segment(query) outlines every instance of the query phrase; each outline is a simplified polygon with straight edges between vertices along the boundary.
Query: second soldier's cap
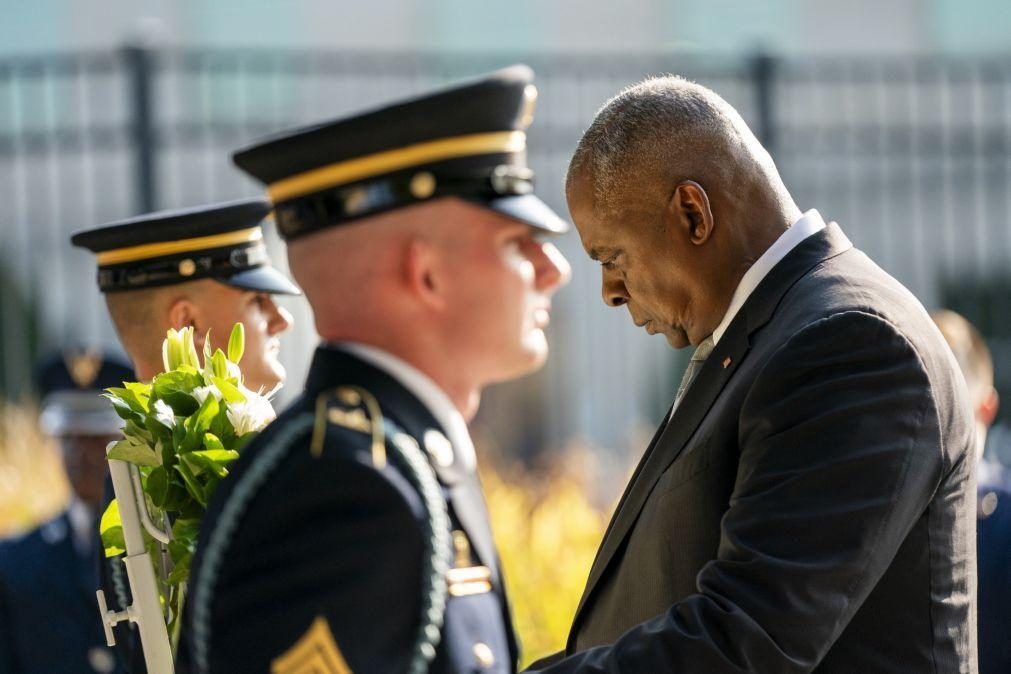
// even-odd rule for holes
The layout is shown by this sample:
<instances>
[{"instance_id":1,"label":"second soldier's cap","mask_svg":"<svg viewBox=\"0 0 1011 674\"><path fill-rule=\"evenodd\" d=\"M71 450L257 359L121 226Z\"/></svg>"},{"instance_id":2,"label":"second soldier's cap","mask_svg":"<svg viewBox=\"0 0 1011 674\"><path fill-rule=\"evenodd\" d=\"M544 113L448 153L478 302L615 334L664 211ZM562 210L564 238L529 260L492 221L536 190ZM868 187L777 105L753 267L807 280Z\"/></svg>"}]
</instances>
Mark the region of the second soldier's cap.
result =
<instances>
[{"instance_id":1,"label":"second soldier's cap","mask_svg":"<svg viewBox=\"0 0 1011 674\"><path fill-rule=\"evenodd\" d=\"M124 381L134 380L133 369L119 358L96 351L85 351L69 349L41 361L34 372L38 395L41 399L40 422L43 431L52 436L83 435L112 435L118 432L123 423L107 400L99 394L105 388L122 386Z\"/></svg>"},{"instance_id":2,"label":"second soldier's cap","mask_svg":"<svg viewBox=\"0 0 1011 674\"><path fill-rule=\"evenodd\" d=\"M265 184L274 206L279 233L289 240L326 228L402 207L451 196L475 202L549 233L567 232L568 225L533 193L533 174L526 163L526 130L532 120L537 95L531 69L519 64L458 85L360 114L286 132L234 154L236 165Z\"/></svg>"},{"instance_id":3,"label":"second soldier's cap","mask_svg":"<svg viewBox=\"0 0 1011 674\"><path fill-rule=\"evenodd\" d=\"M178 210L156 212L110 223L101 227L76 233L70 238L73 244L97 253L99 289L106 293L134 290L208 278L246 290L283 294L300 294L297 285L271 266L260 223L272 210L266 200L257 198Z\"/></svg>"}]
</instances>

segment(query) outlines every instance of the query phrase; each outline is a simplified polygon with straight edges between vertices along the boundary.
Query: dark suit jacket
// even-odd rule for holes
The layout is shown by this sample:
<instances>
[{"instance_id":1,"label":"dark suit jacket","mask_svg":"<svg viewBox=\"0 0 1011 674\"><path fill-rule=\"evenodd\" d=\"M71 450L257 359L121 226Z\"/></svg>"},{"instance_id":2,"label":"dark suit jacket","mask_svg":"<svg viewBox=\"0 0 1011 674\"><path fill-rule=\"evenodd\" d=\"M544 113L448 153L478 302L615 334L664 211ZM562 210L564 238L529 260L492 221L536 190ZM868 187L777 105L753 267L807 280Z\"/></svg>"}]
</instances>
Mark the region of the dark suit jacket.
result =
<instances>
[{"instance_id":1,"label":"dark suit jacket","mask_svg":"<svg viewBox=\"0 0 1011 674\"><path fill-rule=\"evenodd\" d=\"M383 468L373 462L371 434L333 424L331 411L322 408L323 447L318 457L310 451L311 428L292 436L278 465L265 476L238 520L222 518L222 511L233 498L265 464L264 453L302 421L319 413L318 403L340 386L362 387L377 399L383 414L423 447L432 447L427 438L441 427L424 405L394 378L343 350L321 346L314 356L304 394L245 449L215 492L203 521L189 586L186 638L195 663L200 643L208 644L209 672L270 672L270 663L303 637L317 616L325 618L346 663L355 674L406 672L421 624L421 587L426 568L424 514L419 493L392 458ZM453 466L435 466L454 530L466 532L474 563L489 567L493 575L488 589L450 597L431 672L514 672L517 652L496 553L476 475L455 471ZM208 562L210 536L226 520L237 526L215 567ZM201 623L202 607L209 607L208 622Z\"/></svg>"},{"instance_id":2,"label":"dark suit jacket","mask_svg":"<svg viewBox=\"0 0 1011 674\"><path fill-rule=\"evenodd\" d=\"M0 542L0 674L68 674L123 671L117 667L111 650L106 647L95 594L96 570L92 559L81 556L75 548L69 518L63 514L22 537Z\"/></svg>"},{"instance_id":3,"label":"dark suit jacket","mask_svg":"<svg viewBox=\"0 0 1011 674\"><path fill-rule=\"evenodd\" d=\"M568 640L567 653L583 652L546 670L554 672L899 672L976 672L973 436L964 385L948 348L918 300L850 243L834 223L797 246L763 279L728 328L672 417L657 433L625 491L598 552Z\"/></svg>"}]
</instances>

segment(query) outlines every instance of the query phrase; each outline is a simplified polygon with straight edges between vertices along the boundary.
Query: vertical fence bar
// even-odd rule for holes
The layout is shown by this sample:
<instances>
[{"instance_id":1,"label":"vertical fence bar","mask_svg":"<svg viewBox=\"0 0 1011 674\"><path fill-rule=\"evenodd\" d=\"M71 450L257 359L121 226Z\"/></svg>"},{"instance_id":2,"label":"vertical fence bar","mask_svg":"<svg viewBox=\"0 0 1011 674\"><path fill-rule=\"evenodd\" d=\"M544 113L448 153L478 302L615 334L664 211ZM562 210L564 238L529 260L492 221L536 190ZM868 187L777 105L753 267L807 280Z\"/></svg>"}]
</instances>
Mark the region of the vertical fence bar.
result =
<instances>
[{"instance_id":1,"label":"vertical fence bar","mask_svg":"<svg viewBox=\"0 0 1011 674\"><path fill-rule=\"evenodd\" d=\"M134 160L135 191L134 198L134 207L137 214L156 210L157 204L155 165L155 132L152 112L153 86L153 50L140 46L125 46L122 51L126 72L126 84L128 89L130 137Z\"/></svg>"},{"instance_id":2,"label":"vertical fence bar","mask_svg":"<svg viewBox=\"0 0 1011 674\"><path fill-rule=\"evenodd\" d=\"M768 54L759 52L751 58L749 69L754 89L756 107L755 128L757 137L769 153L775 158L775 118L774 93L773 89L778 63L776 58Z\"/></svg>"}]
</instances>

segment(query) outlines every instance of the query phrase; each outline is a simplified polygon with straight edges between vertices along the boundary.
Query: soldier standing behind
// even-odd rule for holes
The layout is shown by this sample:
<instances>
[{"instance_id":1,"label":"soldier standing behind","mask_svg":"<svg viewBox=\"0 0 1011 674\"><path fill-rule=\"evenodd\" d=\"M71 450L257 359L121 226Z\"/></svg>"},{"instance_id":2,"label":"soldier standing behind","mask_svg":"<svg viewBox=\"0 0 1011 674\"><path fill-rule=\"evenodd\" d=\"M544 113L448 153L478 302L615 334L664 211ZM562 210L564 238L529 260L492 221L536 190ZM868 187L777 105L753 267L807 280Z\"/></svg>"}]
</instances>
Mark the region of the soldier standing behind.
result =
<instances>
[{"instance_id":1,"label":"soldier standing behind","mask_svg":"<svg viewBox=\"0 0 1011 674\"><path fill-rule=\"evenodd\" d=\"M303 396L245 450L215 494L202 525L187 612L195 663L204 672L513 672L517 649L466 423L476 412L482 387L536 370L544 362L551 295L568 280L569 266L554 246L538 239L539 234L564 232L568 226L532 193L532 175L525 163L526 132L536 95L530 69L519 65L467 84L346 119L288 133L236 154L235 163L268 186L294 275L308 297L323 344L317 349Z\"/></svg>"},{"instance_id":2,"label":"soldier standing behind","mask_svg":"<svg viewBox=\"0 0 1011 674\"><path fill-rule=\"evenodd\" d=\"M244 323L246 347L242 367L246 385L253 390L272 391L283 383L286 371L278 359L279 335L291 326L291 314L274 302L274 295L295 295L301 292L289 279L272 267L264 244L261 223L271 210L268 202L258 198L142 215L74 234L72 242L97 254L98 282L121 343L133 363L139 380L148 381L163 370L161 346L167 330L192 326L198 349L209 333L213 343L223 346L235 322ZM119 611L131 602L125 573L118 557L100 564L100 583L111 608ZM121 623L114 628L121 657L131 663L129 671L136 674L146 671L139 645L133 644L132 624ZM107 481L102 511L112 497L111 482ZM96 604L95 623L100 626Z\"/></svg>"}]
</instances>

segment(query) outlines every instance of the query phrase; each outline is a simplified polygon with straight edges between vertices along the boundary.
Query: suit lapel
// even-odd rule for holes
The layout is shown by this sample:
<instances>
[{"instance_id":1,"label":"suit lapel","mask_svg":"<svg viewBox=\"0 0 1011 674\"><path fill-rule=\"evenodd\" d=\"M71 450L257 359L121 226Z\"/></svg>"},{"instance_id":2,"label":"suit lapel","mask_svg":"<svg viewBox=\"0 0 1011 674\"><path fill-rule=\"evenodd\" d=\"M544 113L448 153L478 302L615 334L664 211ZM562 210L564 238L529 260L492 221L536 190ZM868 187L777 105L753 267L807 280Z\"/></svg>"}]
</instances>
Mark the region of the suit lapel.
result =
<instances>
[{"instance_id":1,"label":"suit lapel","mask_svg":"<svg viewBox=\"0 0 1011 674\"><path fill-rule=\"evenodd\" d=\"M577 620L604 573L631 530L652 490L663 473L682 451L747 352L748 348L747 335L742 329L735 334L728 330L705 363L673 415L668 414L669 421L659 429L651 446L641 461L611 521L589 575L588 581L576 613ZM577 630L572 630L570 643ZM729 358L727 366L722 365Z\"/></svg>"},{"instance_id":2,"label":"suit lapel","mask_svg":"<svg viewBox=\"0 0 1011 674\"><path fill-rule=\"evenodd\" d=\"M750 336L768 322L782 298L793 285L817 264L849 249L852 245L836 224L830 223L824 230L812 235L786 255L759 284L731 323L698 374L673 416L669 413L655 435L629 483L612 518L593 564L569 634L568 649L572 649L581 618L601 580L631 531L656 483L683 450L725 386L746 356L750 346Z\"/></svg>"}]
</instances>

